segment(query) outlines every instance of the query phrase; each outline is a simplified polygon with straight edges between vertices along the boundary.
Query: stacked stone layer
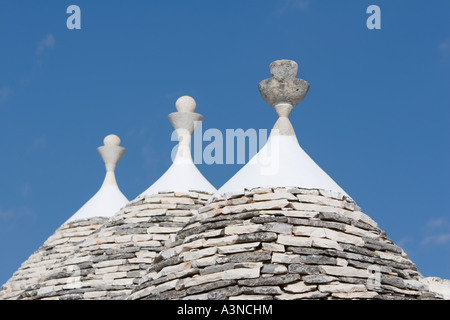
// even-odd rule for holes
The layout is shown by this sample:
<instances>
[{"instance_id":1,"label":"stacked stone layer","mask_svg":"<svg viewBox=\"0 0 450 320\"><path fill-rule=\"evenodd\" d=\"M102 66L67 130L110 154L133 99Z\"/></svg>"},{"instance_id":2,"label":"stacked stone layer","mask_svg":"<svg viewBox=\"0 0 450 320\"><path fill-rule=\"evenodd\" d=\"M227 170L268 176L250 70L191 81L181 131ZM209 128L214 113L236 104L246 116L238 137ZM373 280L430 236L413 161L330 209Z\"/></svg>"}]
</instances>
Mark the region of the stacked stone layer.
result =
<instances>
[{"instance_id":1,"label":"stacked stone layer","mask_svg":"<svg viewBox=\"0 0 450 320\"><path fill-rule=\"evenodd\" d=\"M56 230L53 235L48 238L40 248L31 255L2 287L0 294L0 299L18 299L24 291L41 281L43 276L56 264L71 255L75 249L77 244L81 242L109 219L98 217L66 223Z\"/></svg>"},{"instance_id":2,"label":"stacked stone layer","mask_svg":"<svg viewBox=\"0 0 450 320\"><path fill-rule=\"evenodd\" d=\"M312 299L438 299L436 293L430 292L425 284L419 281L423 278L402 249L394 244L370 217L361 212L360 208L349 197L321 190L312 190L296 188L256 188L240 194L235 194L224 199L216 198L203 207L199 211L155 259L153 264L130 295L129 299Z\"/></svg>"},{"instance_id":3,"label":"stacked stone layer","mask_svg":"<svg viewBox=\"0 0 450 320\"><path fill-rule=\"evenodd\" d=\"M125 299L130 293L138 281L146 272L159 252L163 250L166 243L174 240L176 234L199 210L212 195L194 191L184 193L178 192L163 192L137 199L131 202L94 233L81 242L73 253L50 270L39 284L25 291L21 297L25 299Z\"/></svg>"}]
</instances>

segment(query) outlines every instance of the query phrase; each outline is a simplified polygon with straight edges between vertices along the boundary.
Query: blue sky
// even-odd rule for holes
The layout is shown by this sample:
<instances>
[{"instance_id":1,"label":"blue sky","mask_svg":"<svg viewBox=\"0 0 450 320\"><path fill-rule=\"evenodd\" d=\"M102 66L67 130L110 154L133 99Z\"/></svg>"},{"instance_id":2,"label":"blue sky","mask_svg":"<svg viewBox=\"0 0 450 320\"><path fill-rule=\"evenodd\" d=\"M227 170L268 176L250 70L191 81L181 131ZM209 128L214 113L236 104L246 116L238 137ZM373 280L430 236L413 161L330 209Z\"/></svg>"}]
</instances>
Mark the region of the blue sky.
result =
<instances>
[{"instance_id":1,"label":"blue sky","mask_svg":"<svg viewBox=\"0 0 450 320\"><path fill-rule=\"evenodd\" d=\"M204 116L203 129L270 129L278 117L260 96L256 85L269 76L269 62L280 59L291 59L299 62L299 76L312 85L305 100L295 108L290 117L302 147L387 233L390 238L404 249L423 275L450 278L450 211L447 206L450 196L450 107L450 1L327 1L323 0L235 1L16 1L0 1L0 231L0 283L4 283L12 274L45 240L98 190L104 178L104 166L96 150L108 133L120 135L127 152L117 167L116 174L122 192L131 200L150 186L171 165L170 153L176 142L170 141L172 128L167 118L179 96L190 95L197 100L197 111ZM202 165L198 167L217 189L243 165ZM366 8L372 3L381 7L381 30L368 30ZM68 30L66 9L71 3L81 7L81 30Z\"/></svg>"}]
</instances>

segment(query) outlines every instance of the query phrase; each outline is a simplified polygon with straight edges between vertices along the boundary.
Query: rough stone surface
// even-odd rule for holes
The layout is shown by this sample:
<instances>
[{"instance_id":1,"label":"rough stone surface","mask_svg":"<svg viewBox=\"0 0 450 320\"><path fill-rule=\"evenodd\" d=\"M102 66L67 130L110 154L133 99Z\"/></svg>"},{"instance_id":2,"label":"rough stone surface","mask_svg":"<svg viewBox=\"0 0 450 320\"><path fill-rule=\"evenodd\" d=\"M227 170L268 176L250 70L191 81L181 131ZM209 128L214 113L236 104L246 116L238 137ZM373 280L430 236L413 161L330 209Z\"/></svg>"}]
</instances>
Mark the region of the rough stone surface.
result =
<instances>
[{"instance_id":1,"label":"rough stone surface","mask_svg":"<svg viewBox=\"0 0 450 320\"><path fill-rule=\"evenodd\" d=\"M176 235L178 258L173 264L192 263L199 272L192 275L182 274L177 280L174 298L183 297L199 299L291 299L438 299L442 296L430 290L419 280L423 278L403 251L392 242L373 220L360 211L359 207L349 197L321 190L309 190L298 188L256 188L226 199L211 199L206 206L215 213L207 217L196 215ZM150 284L162 276L149 268L147 275L150 280L147 285L142 280L127 299L168 299ZM170 256L173 260L173 247L163 249L158 256ZM193 233L200 245L193 246ZM170 265L163 265L160 270L170 270ZM195 261L195 257L205 257Z\"/></svg>"},{"instance_id":2,"label":"rough stone surface","mask_svg":"<svg viewBox=\"0 0 450 320\"><path fill-rule=\"evenodd\" d=\"M96 230L109 219L97 217L84 220L74 221L63 225L54 232L44 243L41 247L28 258L5 284L1 287L0 294L0 300L13 299L18 299L22 293L35 285L42 280L42 276L57 263L63 259L70 256L75 249L77 244L81 242ZM51 293L55 287L47 288L47 292ZM81 263L89 260L79 261ZM69 272L71 268L68 266Z\"/></svg>"},{"instance_id":3,"label":"rough stone surface","mask_svg":"<svg viewBox=\"0 0 450 320\"><path fill-rule=\"evenodd\" d=\"M210 195L203 193L192 191L183 193L169 192L162 192L132 201L112 218L99 224L99 228L87 235L73 247L71 253L62 255L58 261L53 261L46 270L42 270L38 281L23 289L16 299L126 299L138 282L144 279L158 254L162 251L167 244L174 256L181 253L180 247L174 243L176 233L181 230L206 202ZM160 270L159 276L167 281L154 282L154 289L160 293L175 289L176 277L198 274L198 270L194 268L190 264L167 270ZM209 254L205 251L204 256ZM248 245L244 242L242 246Z\"/></svg>"},{"instance_id":4,"label":"rough stone surface","mask_svg":"<svg viewBox=\"0 0 450 320\"><path fill-rule=\"evenodd\" d=\"M237 300L250 299L378 299L382 300L405 299L441 299L447 295L448 282L423 278L402 249L395 245L370 217L361 212L359 207L348 197L326 191L290 187L286 188L258 188L220 198L208 199L210 195L193 191L186 193L165 192L135 200L108 221L78 223L57 231L16 273L4 286L0 294L0 299L183 299L187 300L221 299Z\"/></svg>"}]
</instances>

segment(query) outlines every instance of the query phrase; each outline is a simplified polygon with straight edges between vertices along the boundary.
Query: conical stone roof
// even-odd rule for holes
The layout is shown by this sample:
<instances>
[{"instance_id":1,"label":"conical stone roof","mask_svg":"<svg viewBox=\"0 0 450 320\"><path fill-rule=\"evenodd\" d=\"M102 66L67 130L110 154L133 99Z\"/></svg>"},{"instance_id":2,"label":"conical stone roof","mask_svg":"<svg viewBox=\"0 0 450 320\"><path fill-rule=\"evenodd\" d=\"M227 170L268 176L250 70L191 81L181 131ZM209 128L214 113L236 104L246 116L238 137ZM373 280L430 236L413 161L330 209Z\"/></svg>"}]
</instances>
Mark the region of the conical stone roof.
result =
<instances>
[{"instance_id":1,"label":"conical stone roof","mask_svg":"<svg viewBox=\"0 0 450 320\"><path fill-rule=\"evenodd\" d=\"M199 210L198 214L181 230L177 233L176 240L168 245L155 259L154 263L134 290L129 299L231 299L427 299L440 297L436 293L429 291L416 267L401 248L395 245L370 217L361 212L359 207L348 197L320 189L282 188L255 188L225 199L217 198Z\"/></svg>"},{"instance_id":2,"label":"conical stone roof","mask_svg":"<svg viewBox=\"0 0 450 320\"><path fill-rule=\"evenodd\" d=\"M201 116L195 113L195 101L189 97L182 97L177 102L178 113L169 115L180 141L176 158L167 172L149 188L111 217L99 218L97 209L82 217L77 213L72 221L67 221L16 273L0 293L0 298L23 299L295 299L438 299L448 294L448 280L423 278L414 264L402 249L393 243L371 218L362 212L356 204L300 147L288 117L294 105L303 99L309 86L304 80L296 79L296 62L281 60L271 64L272 78L263 81L259 88L263 98L276 109L279 118L266 145L255 158L217 192L195 167L190 156L190 137Z\"/></svg>"},{"instance_id":3,"label":"conical stone roof","mask_svg":"<svg viewBox=\"0 0 450 320\"><path fill-rule=\"evenodd\" d=\"M309 88L308 82L296 78L298 65L289 59L272 62L270 67L272 78L260 82L259 89L264 99L276 109L279 118L265 147L215 194L191 221L178 232L175 241L170 243L155 259L154 263L133 291L129 299L297 299L426 299L439 297L436 293L429 291L416 267L401 248L395 245L370 217L363 213L356 204L300 147L288 117L294 106L304 98Z\"/></svg>"},{"instance_id":4,"label":"conical stone roof","mask_svg":"<svg viewBox=\"0 0 450 320\"><path fill-rule=\"evenodd\" d=\"M96 230L103 224L116 212L128 202L127 198L119 190L114 174L115 168L118 162L125 152L124 148L120 147L120 139L115 135L110 135L104 138L104 146L97 148L105 163L106 169L106 175L103 183L99 191L69 219L49 237L39 249L31 255L2 287L0 294L0 299L17 299L22 298L24 292L35 286L43 280L43 276L59 262L72 254L77 244L81 242L89 235Z\"/></svg>"},{"instance_id":5,"label":"conical stone roof","mask_svg":"<svg viewBox=\"0 0 450 320\"><path fill-rule=\"evenodd\" d=\"M73 254L63 260L45 275L45 279L24 294L24 298L33 299L126 299L138 281L152 264L155 257L164 247L166 243L173 241L175 235L198 211L216 190L200 173L197 168L182 167L181 171L187 176L196 178L192 180L185 180L179 183L183 176L171 177L166 173L148 189L113 216L110 220L79 244ZM193 112L196 108L186 110L186 104L192 105L193 98L183 97L176 102L179 113L170 114L169 118L177 131L180 142L175 160L170 170L193 162L188 151L190 136L194 129L194 120L199 121L203 118ZM77 272L66 272L67 268Z\"/></svg>"},{"instance_id":6,"label":"conical stone roof","mask_svg":"<svg viewBox=\"0 0 450 320\"><path fill-rule=\"evenodd\" d=\"M59 262L60 260L70 256L77 244L83 241L86 237L97 229L108 220L108 218L94 217L88 219L65 223L59 228L46 240L42 246L29 257L3 286L0 292L0 300L13 299L20 299L23 292L31 288L41 281L43 276Z\"/></svg>"}]
</instances>

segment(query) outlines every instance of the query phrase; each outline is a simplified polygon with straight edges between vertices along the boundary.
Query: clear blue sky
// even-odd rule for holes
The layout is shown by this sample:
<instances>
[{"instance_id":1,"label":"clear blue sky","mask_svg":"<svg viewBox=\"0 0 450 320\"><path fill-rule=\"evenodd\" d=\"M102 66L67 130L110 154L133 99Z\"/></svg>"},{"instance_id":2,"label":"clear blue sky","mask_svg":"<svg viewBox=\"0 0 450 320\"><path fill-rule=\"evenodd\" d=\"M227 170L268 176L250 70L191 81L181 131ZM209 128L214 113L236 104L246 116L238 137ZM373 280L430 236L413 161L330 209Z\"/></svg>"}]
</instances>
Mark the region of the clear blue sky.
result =
<instances>
[{"instance_id":1,"label":"clear blue sky","mask_svg":"<svg viewBox=\"0 0 450 320\"><path fill-rule=\"evenodd\" d=\"M278 59L292 59L300 64L299 76L312 84L307 97L291 114L291 119L302 147L380 226L394 242L403 247L423 275L450 278L450 186L450 102L450 1L321 1L317 0L243 1L5 1L0 2L0 283L4 283L20 265L64 222L98 190L104 177L104 166L96 150L106 135L112 133L119 135L127 152L117 167L116 174L122 192L131 200L151 185L171 165L170 154L175 142L170 141L172 129L167 117L179 95L191 95L197 100L197 111L204 116L203 129L271 129L277 117L273 109L259 96L258 82L269 77L268 63ZM203 165L198 167L217 189L228 180L242 165ZM81 7L81 30L68 30L66 9L71 3ZM368 30L366 9L371 3L381 7L381 30Z\"/></svg>"}]
</instances>

